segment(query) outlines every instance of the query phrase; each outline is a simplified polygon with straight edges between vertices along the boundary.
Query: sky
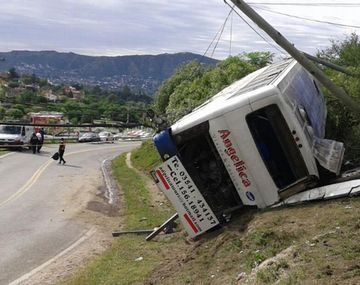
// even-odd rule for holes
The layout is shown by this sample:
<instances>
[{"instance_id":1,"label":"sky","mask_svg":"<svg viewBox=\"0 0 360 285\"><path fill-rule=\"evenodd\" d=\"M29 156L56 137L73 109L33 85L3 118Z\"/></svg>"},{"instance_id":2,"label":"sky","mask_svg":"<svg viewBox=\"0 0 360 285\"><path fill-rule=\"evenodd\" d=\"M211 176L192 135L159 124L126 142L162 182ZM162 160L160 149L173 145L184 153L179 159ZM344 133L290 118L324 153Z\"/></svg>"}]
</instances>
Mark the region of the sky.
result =
<instances>
[{"instance_id":1,"label":"sky","mask_svg":"<svg viewBox=\"0 0 360 285\"><path fill-rule=\"evenodd\" d=\"M71 52L87 55L100 55L109 56L187 52L202 54L219 59L223 59L229 56L255 51L269 51L279 55L281 50L271 39L261 32L266 41L255 32L233 11L224 26L225 21L231 9L223 0L58 0L0 0L0 51L4 52L14 50L55 50L61 52ZM252 7L299 49L312 54L331 46L331 40L342 40L353 32L360 33L360 28L339 26L310 21L278 14L283 13L298 17L302 17L320 21L327 21L345 25L360 26L360 0L248 0ZM282 5L288 3L313 3L322 5L305 6ZM259 32L260 28L250 24ZM219 32L224 24L223 33ZM347 7L339 7L339 3ZM227 0L231 6L231 1Z\"/></svg>"}]
</instances>

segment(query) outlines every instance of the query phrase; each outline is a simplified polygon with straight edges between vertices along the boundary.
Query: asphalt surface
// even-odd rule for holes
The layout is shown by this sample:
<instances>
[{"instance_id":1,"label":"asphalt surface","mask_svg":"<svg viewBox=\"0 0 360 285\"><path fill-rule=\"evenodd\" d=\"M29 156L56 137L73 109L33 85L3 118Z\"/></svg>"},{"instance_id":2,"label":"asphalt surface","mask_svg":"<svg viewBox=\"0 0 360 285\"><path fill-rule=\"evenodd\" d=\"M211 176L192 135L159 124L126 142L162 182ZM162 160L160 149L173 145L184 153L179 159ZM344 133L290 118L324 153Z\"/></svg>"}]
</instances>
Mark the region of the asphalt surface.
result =
<instances>
[{"instance_id":1,"label":"asphalt surface","mask_svg":"<svg viewBox=\"0 0 360 285\"><path fill-rule=\"evenodd\" d=\"M0 158L0 284L8 284L26 274L52 258L73 244L91 229L91 225L85 223L75 218L75 214L85 207L83 201L98 191L99 187L104 187L101 171L101 164L103 160L111 158L120 153L128 152L140 143L122 142L113 144L67 144L65 154L66 165L60 165L50 158L57 149L57 145L51 145L43 148L40 154L33 154L27 150L20 152L14 152Z\"/></svg>"}]
</instances>

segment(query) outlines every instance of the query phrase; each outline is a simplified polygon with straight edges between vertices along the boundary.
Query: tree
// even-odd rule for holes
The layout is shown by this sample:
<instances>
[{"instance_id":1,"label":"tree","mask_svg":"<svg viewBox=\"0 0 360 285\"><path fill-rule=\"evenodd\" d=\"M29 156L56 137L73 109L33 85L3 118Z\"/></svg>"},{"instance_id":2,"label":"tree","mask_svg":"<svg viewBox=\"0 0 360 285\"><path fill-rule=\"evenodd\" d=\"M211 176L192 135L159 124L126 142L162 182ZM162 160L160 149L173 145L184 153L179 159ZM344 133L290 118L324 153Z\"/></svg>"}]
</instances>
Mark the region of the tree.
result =
<instances>
[{"instance_id":1,"label":"tree","mask_svg":"<svg viewBox=\"0 0 360 285\"><path fill-rule=\"evenodd\" d=\"M34 103L34 102L36 95L34 92L28 90L24 90L26 91L23 91L17 96L16 101L21 104L23 104Z\"/></svg>"},{"instance_id":2,"label":"tree","mask_svg":"<svg viewBox=\"0 0 360 285\"><path fill-rule=\"evenodd\" d=\"M21 76L23 77L21 79L24 84L36 84L40 82L40 80L41 79L37 78L35 74L31 74L33 75L28 76L30 75Z\"/></svg>"},{"instance_id":3,"label":"tree","mask_svg":"<svg viewBox=\"0 0 360 285\"><path fill-rule=\"evenodd\" d=\"M186 76L189 72L185 69L180 71L180 75L176 74L167 81L175 84L170 84L171 90L164 90L168 92L168 104L165 108L168 119L171 123L188 113L193 109L201 104L235 81L256 70L258 67L245 60L240 57L230 57L221 62L214 68L210 68L201 72L197 73L195 77Z\"/></svg>"},{"instance_id":4,"label":"tree","mask_svg":"<svg viewBox=\"0 0 360 285\"><path fill-rule=\"evenodd\" d=\"M360 41L359 37L356 33L352 33L343 40L341 41L337 41L331 40L331 47L324 50L318 52L318 56L322 58L326 59L339 65L350 67L359 68L360 64Z\"/></svg>"},{"instance_id":5,"label":"tree","mask_svg":"<svg viewBox=\"0 0 360 285\"><path fill-rule=\"evenodd\" d=\"M40 87L44 87L49 85L49 83L47 79L40 79L39 81L39 85Z\"/></svg>"},{"instance_id":6,"label":"tree","mask_svg":"<svg viewBox=\"0 0 360 285\"><path fill-rule=\"evenodd\" d=\"M19 77L19 75L16 71L14 67L13 67L11 68L10 68L8 72L9 74L9 78L12 79L18 79Z\"/></svg>"},{"instance_id":7,"label":"tree","mask_svg":"<svg viewBox=\"0 0 360 285\"><path fill-rule=\"evenodd\" d=\"M6 93L5 89L0 86L0 101L4 101L6 98Z\"/></svg>"},{"instance_id":8,"label":"tree","mask_svg":"<svg viewBox=\"0 0 360 285\"><path fill-rule=\"evenodd\" d=\"M11 108L6 111L6 117L10 118L11 119L21 119L24 115L24 113L20 110L16 108Z\"/></svg>"},{"instance_id":9,"label":"tree","mask_svg":"<svg viewBox=\"0 0 360 285\"><path fill-rule=\"evenodd\" d=\"M95 109L88 108L84 108L83 112L82 113L81 119L81 123L92 123L94 119L98 119L99 118L99 114L97 110Z\"/></svg>"},{"instance_id":10,"label":"tree","mask_svg":"<svg viewBox=\"0 0 360 285\"><path fill-rule=\"evenodd\" d=\"M355 77L351 77L328 68L324 70L329 77L338 85L342 87L354 100L360 104L360 82L359 78L360 74L360 39L358 35L353 33L345 38L343 41L331 41L332 44L330 48L323 50L318 53L320 57L342 66L346 67L359 76ZM345 154L347 159L358 159L360 152L355 149L359 149L360 133L360 114L355 114L347 108L337 99L332 96L329 91L324 89L325 99L326 97L328 111L326 132L327 136L344 142L347 149Z\"/></svg>"},{"instance_id":11,"label":"tree","mask_svg":"<svg viewBox=\"0 0 360 285\"><path fill-rule=\"evenodd\" d=\"M110 105L109 105L107 109L104 111L103 116L104 117L111 120L117 121L121 121L125 122L127 118L128 108L114 104Z\"/></svg>"},{"instance_id":12,"label":"tree","mask_svg":"<svg viewBox=\"0 0 360 285\"><path fill-rule=\"evenodd\" d=\"M0 120L4 120L6 112L6 109L5 108L0 106Z\"/></svg>"},{"instance_id":13,"label":"tree","mask_svg":"<svg viewBox=\"0 0 360 285\"><path fill-rule=\"evenodd\" d=\"M189 63L184 65L183 65L176 69L174 75L172 76L161 85L159 89L155 95L154 102L154 106L156 111L161 114L164 114L169 103L170 96L179 85L185 81L190 82L197 78L199 78L203 75L205 71L205 67L197 61L193 61Z\"/></svg>"},{"instance_id":14,"label":"tree","mask_svg":"<svg viewBox=\"0 0 360 285\"><path fill-rule=\"evenodd\" d=\"M273 61L274 54L269 52L257 52L259 51L255 52L245 53L242 55L242 59L255 66L258 68L261 68L269 64Z\"/></svg>"}]
</instances>

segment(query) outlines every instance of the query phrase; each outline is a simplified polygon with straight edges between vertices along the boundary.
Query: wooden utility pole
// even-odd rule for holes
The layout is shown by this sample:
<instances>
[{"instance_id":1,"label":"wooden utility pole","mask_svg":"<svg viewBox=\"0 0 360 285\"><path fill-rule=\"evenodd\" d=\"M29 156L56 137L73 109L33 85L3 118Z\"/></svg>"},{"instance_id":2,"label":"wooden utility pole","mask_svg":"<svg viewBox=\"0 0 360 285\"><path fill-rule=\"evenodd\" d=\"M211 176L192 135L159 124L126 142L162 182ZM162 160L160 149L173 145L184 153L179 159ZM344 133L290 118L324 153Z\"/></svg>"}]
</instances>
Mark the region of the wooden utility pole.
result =
<instances>
[{"instance_id":1,"label":"wooden utility pole","mask_svg":"<svg viewBox=\"0 0 360 285\"><path fill-rule=\"evenodd\" d=\"M294 47L294 45L287 40L281 33L274 28L265 20L258 14L247 4L242 0L231 0L236 7L238 8L257 25L263 30L280 46L286 51L295 59L325 87L336 97L340 100L351 110L355 112L360 112L360 108L359 104L354 101L342 88L338 86L334 83L312 62L302 53Z\"/></svg>"}]
</instances>

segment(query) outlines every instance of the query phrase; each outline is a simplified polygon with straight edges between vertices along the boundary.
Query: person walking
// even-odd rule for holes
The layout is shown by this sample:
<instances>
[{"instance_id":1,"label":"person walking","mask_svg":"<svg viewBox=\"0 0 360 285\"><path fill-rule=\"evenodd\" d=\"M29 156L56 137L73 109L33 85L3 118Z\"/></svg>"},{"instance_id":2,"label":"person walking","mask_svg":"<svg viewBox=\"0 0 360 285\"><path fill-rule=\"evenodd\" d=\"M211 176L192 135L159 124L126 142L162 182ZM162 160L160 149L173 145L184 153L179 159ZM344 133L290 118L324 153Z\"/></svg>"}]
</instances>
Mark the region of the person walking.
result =
<instances>
[{"instance_id":1,"label":"person walking","mask_svg":"<svg viewBox=\"0 0 360 285\"><path fill-rule=\"evenodd\" d=\"M35 131L34 131L30 139L30 144L33 154L35 154L37 149L37 146L39 141Z\"/></svg>"},{"instance_id":2,"label":"person walking","mask_svg":"<svg viewBox=\"0 0 360 285\"><path fill-rule=\"evenodd\" d=\"M42 148L44 141L44 137L45 133L44 128L41 128L39 132L37 134L39 142L37 146L37 152L39 153L41 148Z\"/></svg>"},{"instance_id":3,"label":"person walking","mask_svg":"<svg viewBox=\"0 0 360 285\"><path fill-rule=\"evenodd\" d=\"M63 138L61 138L58 152L59 154L59 162L57 163L61 164L62 161L64 165L66 162L63 157L65 150L65 142Z\"/></svg>"}]
</instances>

